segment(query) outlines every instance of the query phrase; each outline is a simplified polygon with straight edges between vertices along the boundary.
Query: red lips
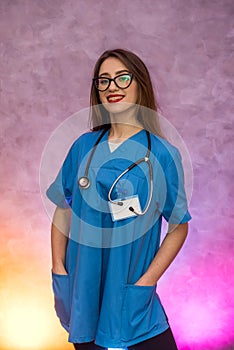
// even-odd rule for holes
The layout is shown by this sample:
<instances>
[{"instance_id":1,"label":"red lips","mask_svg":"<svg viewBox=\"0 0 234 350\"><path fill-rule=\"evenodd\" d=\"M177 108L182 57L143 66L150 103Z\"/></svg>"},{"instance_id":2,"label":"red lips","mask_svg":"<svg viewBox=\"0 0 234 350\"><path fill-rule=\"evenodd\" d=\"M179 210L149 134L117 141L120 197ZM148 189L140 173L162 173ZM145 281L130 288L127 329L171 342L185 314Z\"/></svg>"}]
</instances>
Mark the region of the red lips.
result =
<instances>
[{"instance_id":1,"label":"red lips","mask_svg":"<svg viewBox=\"0 0 234 350\"><path fill-rule=\"evenodd\" d=\"M116 94L111 94L107 96L107 99L109 103L115 103L121 101L124 97L124 95Z\"/></svg>"}]
</instances>

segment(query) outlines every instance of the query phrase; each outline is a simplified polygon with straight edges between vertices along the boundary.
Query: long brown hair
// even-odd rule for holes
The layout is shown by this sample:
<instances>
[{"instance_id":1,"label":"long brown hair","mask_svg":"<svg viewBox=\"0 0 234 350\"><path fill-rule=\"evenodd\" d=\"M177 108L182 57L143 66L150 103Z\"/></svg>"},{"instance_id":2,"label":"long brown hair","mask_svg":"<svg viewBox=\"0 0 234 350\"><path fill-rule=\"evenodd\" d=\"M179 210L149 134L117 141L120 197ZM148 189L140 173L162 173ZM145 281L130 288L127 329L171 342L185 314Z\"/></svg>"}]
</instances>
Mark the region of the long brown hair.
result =
<instances>
[{"instance_id":1,"label":"long brown hair","mask_svg":"<svg viewBox=\"0 0 234 350\"><path fill-rule=\"evenodd\" d=\"M138 84L139 92L137 103L142 108L138 108L138 113L137 118L145 129L157 135L162 136L157 115L158 105L154 95L151 79L147 68L141 59L137 55L130 51L122 49L114 49L112 50L107 50L100 56L95 65L93 73L93 78L98 77L101 64L109 57L114 57L120 60L127 68L133 74L134 78ZM99 91L95 88L94 84L92 84L90 96L91 114L91 126L93 131L110 128L110 119L109 112L102 106L99 95Z\"/></svg>"}]
</instances>

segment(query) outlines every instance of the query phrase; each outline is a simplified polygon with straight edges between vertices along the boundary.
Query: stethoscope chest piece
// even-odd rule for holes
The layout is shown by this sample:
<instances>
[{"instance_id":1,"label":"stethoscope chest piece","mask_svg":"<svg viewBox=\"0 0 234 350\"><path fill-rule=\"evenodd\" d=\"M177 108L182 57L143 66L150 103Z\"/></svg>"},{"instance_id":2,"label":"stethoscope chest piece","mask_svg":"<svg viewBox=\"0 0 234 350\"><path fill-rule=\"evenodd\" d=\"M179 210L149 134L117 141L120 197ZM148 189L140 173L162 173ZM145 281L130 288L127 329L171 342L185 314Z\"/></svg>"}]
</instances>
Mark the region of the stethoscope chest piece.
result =
<instances>
[{"instance_id":1,"label":"stethoscope chest piece","mask_svg":"<svg viewBox=\"0 0 234 350\"><path fill-rule=\"evenodd\" d=\"M78 180L78 182L79 186L83 189L85 189L89 188L90 184L90 183L89 179L85 176L84 176L82 177Z\"/></svg>"}]
</instances>

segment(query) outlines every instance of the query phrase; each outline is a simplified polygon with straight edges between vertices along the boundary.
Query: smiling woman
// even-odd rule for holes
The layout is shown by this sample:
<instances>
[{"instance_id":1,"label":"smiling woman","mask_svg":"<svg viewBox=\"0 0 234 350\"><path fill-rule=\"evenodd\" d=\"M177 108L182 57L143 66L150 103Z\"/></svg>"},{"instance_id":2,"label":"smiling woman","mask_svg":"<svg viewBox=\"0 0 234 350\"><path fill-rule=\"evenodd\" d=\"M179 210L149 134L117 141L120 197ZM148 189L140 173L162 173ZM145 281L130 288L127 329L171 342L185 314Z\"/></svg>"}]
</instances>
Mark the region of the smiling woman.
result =
<instances>
[{"instance_id":1,"label":"smiling woman","mask_svg":"<svg viewBox=\"0 0 234 350\"><path fill-rule=\"evenodd\" d=\"M158 104L156 100L149 72L143 61L131 51L120 49L106 51L100 56L95 65L93 73L94 77L90 95L90 99L92 107L92 126L93 130L98 130L110 127L110 112L124 108L124 104L136 104L140 106L148 108L146 116L138 110L138 116L134 120L130 122L132 126L139 122L145 129L157 135L162 136L158 120L155 114L158 109ZM99 78L104 78L105 88L100 88ZM127 118L125 115L125 128ZM105 108L100 108L102 104Z\"/></svg>"},{"instance_id":2,"label":"smiling woman","mask_svg":"<svg viewBox=\"0 0 234 350\"><path fill-rule=\"evenodd\" d=\"M138 97L138 84L136 79L133 73L128 71L128 69L122 61L115 57L108 57L101 65L99 71L98 77L94 79L95 86L99 93L100 102L108 112L110 115L110 117L113 128L115 123L120 123L121 121L120 117L123 116L125 121L127 120L129 124L134 125L140 126L139 121L137 124L135 109L129 108L133 106L137 103ZM124 127L127 127L126 123Z\"/></svg>"},{"instance_id":3,"label":"smiling woman","mask_svg":"<svg viewBox=\"0 0 234 350\"><path fill-rule=\"evenodd\" d=\"M56 313L62 325L69 333L69 342L73 343L76 350L92 350L112 348L128 348L128 350L157 349L177 350L177 348L169 323L156 290L157 282L177 255L186 239L190 217L187 206L181 157L179 151L161 136L158 122L157 107L148 70L142 61L132 52L121 49L104 52L98 60L94 70L91 94L92 118L92 130L85 133L73 143L57 176L47 190L47 196L56 205L51 230L52 254L52 274ZM163 216L168 223L168 233L160 246L161 225ZM109 141L120 142L119 146L110 152Z\"/></svg>"}]
</instances>

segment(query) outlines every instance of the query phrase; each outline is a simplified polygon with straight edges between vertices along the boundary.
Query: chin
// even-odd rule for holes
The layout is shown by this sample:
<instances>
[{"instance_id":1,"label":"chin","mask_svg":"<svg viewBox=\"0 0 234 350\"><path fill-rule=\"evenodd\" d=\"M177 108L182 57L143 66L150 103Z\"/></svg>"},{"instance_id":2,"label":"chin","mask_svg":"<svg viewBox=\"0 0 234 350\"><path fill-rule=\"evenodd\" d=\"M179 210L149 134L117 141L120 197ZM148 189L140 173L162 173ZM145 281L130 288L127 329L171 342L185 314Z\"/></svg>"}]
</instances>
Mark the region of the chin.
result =
<instances>
[{"instance_id":1,"label":"chin","mask_svg":"<svg viewBox=\"0 0 234 350\"><path fill-rule=\"evenodd\" d=\"M118 102L114 103L103 103L104 108L110 113L113 114L120 114L130 110L133 111L136 109L137 105L133 103L121 102Z\"/></svg>"}]
</instances>

